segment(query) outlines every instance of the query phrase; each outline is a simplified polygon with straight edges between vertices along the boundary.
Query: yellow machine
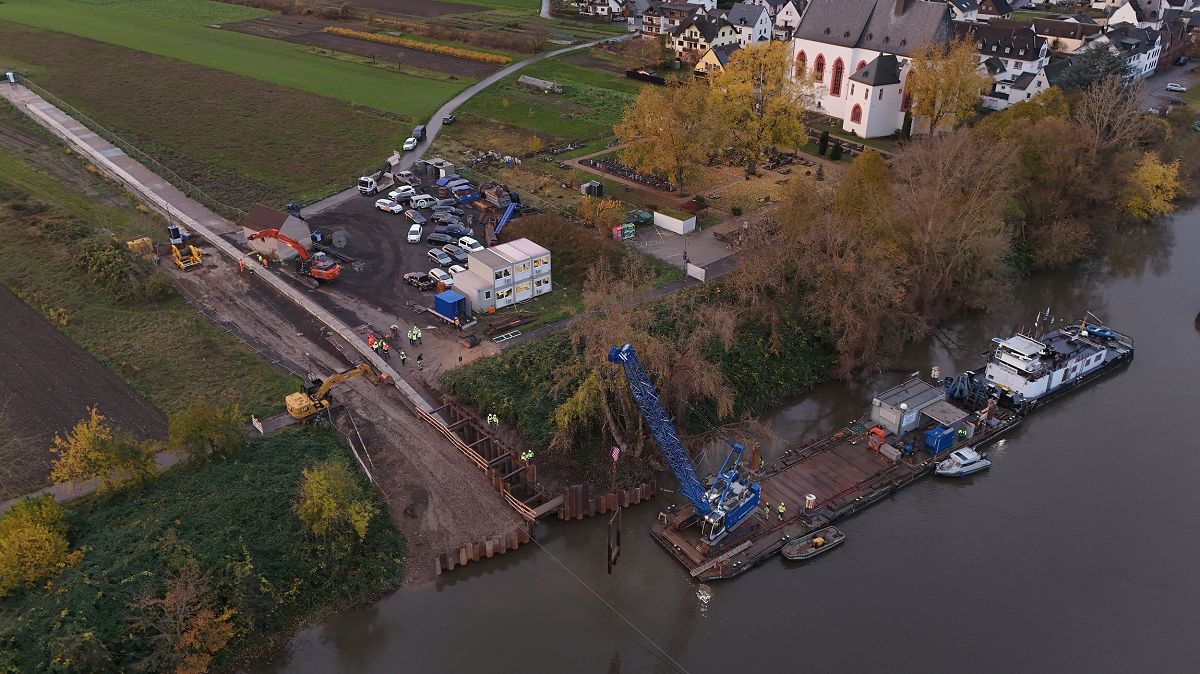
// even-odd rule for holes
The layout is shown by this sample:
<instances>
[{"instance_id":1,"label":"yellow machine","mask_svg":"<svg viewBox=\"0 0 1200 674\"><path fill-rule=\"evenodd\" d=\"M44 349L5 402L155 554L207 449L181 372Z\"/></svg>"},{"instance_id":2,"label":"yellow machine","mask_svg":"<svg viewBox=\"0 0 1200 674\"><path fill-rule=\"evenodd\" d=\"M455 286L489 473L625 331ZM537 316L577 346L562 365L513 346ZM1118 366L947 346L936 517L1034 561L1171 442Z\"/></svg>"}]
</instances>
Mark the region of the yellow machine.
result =
<instances>
[{"instance_id":1,"label":"yellow machine","mask_svg":"<svg viewBox=\"0 0 1200 674\"><path fill-rule=\"evenodd\" d=\"M323 381L318 379L305 383L303 391L296 392L288 395L285 400L288 413L295 419L304 420L327 409L331 406L331 401L328 395L330 389L336 384L347 379L363 375L367 376L370 381L377 384L382 382L382 378L366 361L357 367L332 375Z\"/></svg>"},{"instance_id":2,"label":"yellow machine","mask_svg":"<svg viewBox=\"0 0 1200 674\"><path fill-rule=\"evenodd\" d=\"M127 241L127 246L130 251L147 262L153 262L156 255L153 241L148 237L143 237L138 239Z\"/></svg>"},{"instance_id":3,"label":"yellow machine","mask_svg":"<svg viewBox=\"0 0 1200 674\"><path fill-rule=\"evenodd\" d=\"M202 264L201 251L196 246L188 244L186 247L189 253L184 257L178 245L172 245L172 254L174 262L181 270L187 270L191 268Z\"/></svg>"}]
</instances>

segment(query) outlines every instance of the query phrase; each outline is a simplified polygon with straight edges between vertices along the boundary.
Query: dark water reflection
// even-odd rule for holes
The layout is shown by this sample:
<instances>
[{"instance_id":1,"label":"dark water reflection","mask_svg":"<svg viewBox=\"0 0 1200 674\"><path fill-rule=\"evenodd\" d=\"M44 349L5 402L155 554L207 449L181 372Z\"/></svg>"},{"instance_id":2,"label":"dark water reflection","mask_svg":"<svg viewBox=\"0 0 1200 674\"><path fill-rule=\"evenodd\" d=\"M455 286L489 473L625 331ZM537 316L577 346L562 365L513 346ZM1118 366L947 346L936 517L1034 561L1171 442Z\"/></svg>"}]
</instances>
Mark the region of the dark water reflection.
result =
<instances>
[{"instance_id":1,"label":"dark water reflection","mask_svg":"<svg viewBox=\"0 0 1200 674\"><path fill-rule=\"evenodd\" d=\"M671 672L674 667L562 569L560 560L691 672L819 671L984 672L1191 672L1200 669L1194 634L1200 620L1199 558L1200 436L1193 428L1200 399L1200 338L1196 324L1200 303L1200 208L1157 226L1112 236L1108 258L1069 272L1038 275L1010 298L997 298L994 311L965 318L905 352L899 370L861 382L825 384L770 417L777 434L791 442L822 433L858 415L878 388L936 364L945 372L977 364L991 337L1030 323L1046 305L1066 319L1088 309L1137 339L1138 355L1131 367L1036 414L992 450L993 470L966 482L924 481L843 524L850 540L836 552L800 568L776 559L733 581L708 587L695 584L643 533L658 510L652 505L627 511L624 555L615 576L605 575L603 517L580 523L543 525L538 534L548 553L532 547L453 573L437 586L398 593L371 606L337 615L302 633L260 672ZM679 498L666 492L655 499L660 506Z\"/></svg>"}]
</instances>

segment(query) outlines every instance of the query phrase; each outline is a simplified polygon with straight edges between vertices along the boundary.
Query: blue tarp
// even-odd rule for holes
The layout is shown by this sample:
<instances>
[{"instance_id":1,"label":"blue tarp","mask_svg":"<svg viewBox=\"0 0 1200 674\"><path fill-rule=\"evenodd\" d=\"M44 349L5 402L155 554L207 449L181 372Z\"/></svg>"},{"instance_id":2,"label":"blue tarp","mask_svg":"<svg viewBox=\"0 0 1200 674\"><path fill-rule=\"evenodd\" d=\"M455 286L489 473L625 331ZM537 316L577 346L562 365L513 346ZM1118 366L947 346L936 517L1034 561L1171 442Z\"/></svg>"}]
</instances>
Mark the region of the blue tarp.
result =
<instances>
[{"instance_id":1,"label":"blue tarp","mask_svg":"<svg viewBox=\"0 0 1200 674\"><path fill-rule=\"evenodd\" d=\"M466 311L465 302L466 298L461 294L453 290L447 290L435 296L435 304L434 308L437 313L451 320L461 317L465 318Z\"/></svg>"}]
</instances>

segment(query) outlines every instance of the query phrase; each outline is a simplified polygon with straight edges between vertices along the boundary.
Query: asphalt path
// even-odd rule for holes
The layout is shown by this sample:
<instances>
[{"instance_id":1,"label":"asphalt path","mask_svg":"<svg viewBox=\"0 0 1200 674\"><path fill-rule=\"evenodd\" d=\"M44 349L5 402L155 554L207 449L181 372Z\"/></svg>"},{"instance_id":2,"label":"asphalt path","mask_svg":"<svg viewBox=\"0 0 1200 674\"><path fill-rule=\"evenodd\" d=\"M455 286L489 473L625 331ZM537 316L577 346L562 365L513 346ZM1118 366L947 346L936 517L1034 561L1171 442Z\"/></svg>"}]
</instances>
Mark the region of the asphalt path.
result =
<instances>
[{"instance_id":1,"label":"asphalt path","mask_svg":"<svg viewBox=\"0 0 1200 674\"><path fill-rule=\"evenodd\" d=\"M414 150L401 155L400 163L394 169L399 171L408 169L418 160L422 158L435 139L443 126L442 118L453 113L476 94L505 77L535 63L564 54L588 48L606 41L629 39L630 34L622 35L589 42L539 54L510 65L490 75L460 92L439 108L426 124L426 136ZM355 186L304 207L301 212L305 218L335 207L360 194ZM548 0L543 0L543 15L548 14Z\"/></svg>"}]
</instances>

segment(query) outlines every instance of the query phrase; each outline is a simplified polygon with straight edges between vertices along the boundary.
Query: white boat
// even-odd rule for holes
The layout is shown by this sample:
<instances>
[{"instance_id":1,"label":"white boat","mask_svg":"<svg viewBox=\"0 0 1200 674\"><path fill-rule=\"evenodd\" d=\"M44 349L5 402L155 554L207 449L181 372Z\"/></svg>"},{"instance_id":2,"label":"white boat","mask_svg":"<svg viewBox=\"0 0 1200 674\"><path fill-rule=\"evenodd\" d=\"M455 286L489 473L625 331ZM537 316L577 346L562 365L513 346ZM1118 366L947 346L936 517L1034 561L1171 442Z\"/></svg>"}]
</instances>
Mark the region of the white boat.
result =
<instances>
[{"instance_id":1,"label":"white boat","mask_svg":"<svg viewBox=\"0 0 1200 674\"><path fill-rule=\"evenodd\" d=\"M935 472L938 476L957 477L963 477L986 469L991 466L991 462L982 455L970 448L962 448L951 452L950 457L938 463Z\"/></svg>"}]
</instances>

